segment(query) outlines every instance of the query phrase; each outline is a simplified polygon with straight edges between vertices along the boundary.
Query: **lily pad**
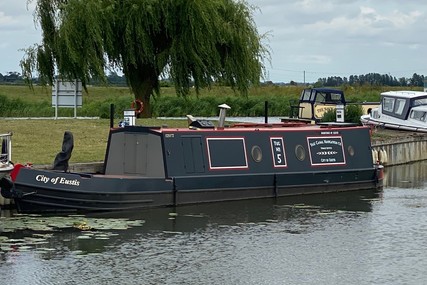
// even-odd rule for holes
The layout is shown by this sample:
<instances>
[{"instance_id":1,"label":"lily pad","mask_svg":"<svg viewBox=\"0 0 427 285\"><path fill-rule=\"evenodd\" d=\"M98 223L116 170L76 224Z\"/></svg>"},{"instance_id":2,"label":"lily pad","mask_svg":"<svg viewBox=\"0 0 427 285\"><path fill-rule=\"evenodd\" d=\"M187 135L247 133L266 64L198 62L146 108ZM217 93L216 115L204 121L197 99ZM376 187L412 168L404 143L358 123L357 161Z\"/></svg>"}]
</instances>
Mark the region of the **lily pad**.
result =
<instances>
[{"instance_id":1,"label":"lily pad","mask_svg":"<svg viewBox=\"0 0 427 285\"><path fill-rule=\"evenodd\" d=\"M90 239L93 237L86 235L80 235L82 236L78 236L77 239Z\"/></svg>"}]
</instances>

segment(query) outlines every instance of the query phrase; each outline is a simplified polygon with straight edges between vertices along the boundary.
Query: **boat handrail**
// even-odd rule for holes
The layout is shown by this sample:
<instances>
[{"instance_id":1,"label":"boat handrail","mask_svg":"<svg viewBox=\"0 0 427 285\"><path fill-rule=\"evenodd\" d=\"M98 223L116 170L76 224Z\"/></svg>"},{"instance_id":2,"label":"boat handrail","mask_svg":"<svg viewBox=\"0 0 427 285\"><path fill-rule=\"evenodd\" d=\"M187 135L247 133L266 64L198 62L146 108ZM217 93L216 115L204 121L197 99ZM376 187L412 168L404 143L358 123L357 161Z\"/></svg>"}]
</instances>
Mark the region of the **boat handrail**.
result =
<instances>
[{"instance_id":1,"label":"boat handrail","mask_svg":"<svg viewBox=\"0 0 427 285\"><path fill-rule=\"evenodd\" d=\"M11 159L11 138L12 134L10 131L9 133L1 134L0 135L0 162L2 162L4 164L9 164L9 163Z\"/></svg>"},{"instance_id":2,"label":"boat handrail","mask_svg":"<svg viewBox=\"0 0 427 285\"><path fill-rule=\"evenodd\" d=\"M297 122L289 121L291 122L271 123L235 123L229 126L232 128L240 128L238 127L247 128L258 128L263 127L268 128L287 127L298 127L310 125L309 123L305 122Z\"/></svg>"}]
</instances>

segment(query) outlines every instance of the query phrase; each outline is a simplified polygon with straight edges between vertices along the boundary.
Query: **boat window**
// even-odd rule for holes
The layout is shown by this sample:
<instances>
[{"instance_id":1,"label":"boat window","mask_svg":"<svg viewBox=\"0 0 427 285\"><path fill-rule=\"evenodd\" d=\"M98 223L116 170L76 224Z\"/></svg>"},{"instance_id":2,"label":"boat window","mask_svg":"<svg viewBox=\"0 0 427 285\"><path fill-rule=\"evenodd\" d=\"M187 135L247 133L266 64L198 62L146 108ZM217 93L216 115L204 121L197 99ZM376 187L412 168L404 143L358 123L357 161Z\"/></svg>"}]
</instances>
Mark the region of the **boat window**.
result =
<instances>
[{"instance_id":1,"label":"boat window","mask_svg":"<svg viewBox=\"0 0 427 285\"><path fill-rule=\"evenodd\" d=\"M309 101L310 99L311 90L310 89L308 90L304 90L301 97L301 100L305 101Z\"/></svg>"},{"instance_id":2,"label":"boat window","mask_svg":"<svg viewBox=\"0 0 427 285\"><path fill-rule=\"evenodd\" d=\"M394 104L395 100L396 99L388 97L384 97L383 100L382 104L383 106L383 110L386 111L392 112L394 108Z\"/></svg>"},{"instance_id":3,"label":"boat window","mask_svg":"<svg viewBox=\"0 0 427 285\"><path fill-rule=\"evenodd\" d=\"M342 97L340 93L331 93L330 96L330 100L334 102L341 102L341 97Z\"/></svg>"},{"instance_id":4,"label":"boat window","mask_svg":"<svg viewBox=\"0 0 427 285\"><path fill-rule=\"evenodd\" d=\"M318 102L322 102L323 104L326 100L326 94L324 93L319 93L321 92L317 93L315 101Z\"/></svg>"},{"instance_id":5,"label":"boat window","mask_svg":"<svg viewBox=\"0 0 427 285\"><path fill-rule=\"evenodd\" d=\"M413 110L410 115L410 118L421 121L425 121L426 116L426 112L422 111Z\"/></svg>"},{"instance_id":6,"label":"boat window","mask_svg":"<svg viewBox=\"0 0 427 285\"><path fill-rule=\"evenodd\" d=\"M261 162L262 158L262 151L260 147L256 145L252 147L251 152L252 157L255 162Z\"/></svg>"},{"instance_id":7,"label":"boat window","mask_svg":"<svg viewBox=\"0 0 427 285\"><path fill-rule=\"evenodd\" d=\"M318 92L316 98L316 102L323 103L338 103L342 101L342 95L339 93L324 93Z\"/></svg>"},{"instance_id":8,"label":"boat window","mask_svg":"<svg viewBox=\"0 0 427 285\"><path fill-rule=\"evenodd\" d=\"M399 115L401 115L404 109L406 101L405 99L396 99L396 109L395 113Z\"/></svg>"},{"instance_id":9,"label":"boat window","mask_svg":"<svg viewBox=\"0 0 427 285\"><path fill-rule=\"evenodd\" d=\"M413 106L427 105L427 98L422 98L414 100Z\"/></svg>"},{"instance_id":10,"label":"boat window","mask_svg":"<svg viewBox=\"0 0 427 285\"><path fill-rule=\"evenodd\" d=\"M317 95L317 93L318 92L315 91L311 92L310 101L310 102L314 102Z\"/></svg>"},{"instance_id":11,"label":"boat window","mask_svg":"<svg viewBox=\"0 0 427 285\"><path fill-rule=\"evenodd\" d=\"M350 156L354 156L355 152L354 148L352 147L354 146L349 145L347 149Z\"/></svg>"},{"instance_id":12,"label":"boat window","mask_svg":"<svg viewBox=\"0 0 427 285\"><path fill-rule=\"evenodd\" d=\"M297 145L295 148L295 155L298 160L302 161L304 160L306 156L306 152L303 146L301 145Z\"/></svg>"},{"instance_id":13,"label":"boat window","mask_svg":"<svg viewBox=\"0 0 427 285\"><path fill-rule=\"evenodd\" d=\"M247 160L245 142L244 137L240 138L207 138L208 152L208 156L210 169L239 169L248 168L248 164Z\"/></svg>"}]
</instances>

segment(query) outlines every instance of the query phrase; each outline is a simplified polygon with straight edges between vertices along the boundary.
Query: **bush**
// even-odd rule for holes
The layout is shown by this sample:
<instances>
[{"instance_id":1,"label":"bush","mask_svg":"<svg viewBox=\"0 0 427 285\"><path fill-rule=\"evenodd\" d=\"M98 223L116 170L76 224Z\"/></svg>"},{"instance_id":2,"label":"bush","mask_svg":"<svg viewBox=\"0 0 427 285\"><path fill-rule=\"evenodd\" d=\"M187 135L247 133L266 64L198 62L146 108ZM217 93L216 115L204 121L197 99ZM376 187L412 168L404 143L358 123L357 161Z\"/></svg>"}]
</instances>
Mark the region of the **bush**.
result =
<instances>
[{"instance_id":1,"label":"bush","mask_svg":"<svg viewBox=\"0 0 427 285\"><path fill-rule=\"evenodd\" d=\"M324 114L321 120L321 122L335 122L336 120L336 109L328 109Z\"/></svg>"},{"instance_id":2,"label":"bush","mask_svg":"<svg viewBox=\"0 0 427 285\"><path fill-rule=\"evenodd\" d=\"M344 121L348 123L362 124L361 123L360 118L363 114L363 110L361 105L357 104L351 104L353 105L348 105L345 107L344 114ZM320 120L323 122L332 122L336 121L336 109L330 109L325 112L323 118Z\"/></svg>"},{"instance_id":3,"label":"bush","mask_svg":"<svg viewBox=\"0 0 427 285\"><path fill-rule=\"evenodd\" d=\"M353 104L351 105L347 105L345 108L345 121L348 122L359 124L361 124L360 118L363 114L363 109L361 105L357 104Z\"/></svg>"}]
</instances>

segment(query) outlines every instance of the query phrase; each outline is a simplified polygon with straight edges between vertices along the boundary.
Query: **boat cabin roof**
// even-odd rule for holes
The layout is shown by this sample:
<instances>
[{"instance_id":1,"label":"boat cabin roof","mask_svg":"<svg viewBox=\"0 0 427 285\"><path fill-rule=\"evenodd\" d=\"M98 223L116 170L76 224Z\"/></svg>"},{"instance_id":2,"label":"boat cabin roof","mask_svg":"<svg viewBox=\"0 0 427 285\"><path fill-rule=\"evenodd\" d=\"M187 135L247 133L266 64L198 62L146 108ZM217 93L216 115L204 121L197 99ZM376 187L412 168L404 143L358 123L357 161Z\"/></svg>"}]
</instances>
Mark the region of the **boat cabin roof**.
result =
<instances>
[{"instance_id":1,"label":"boat cabin roof","mask_svg":"<svg viewBox=\"0 0 427 285\"><path fill-rule=\"evenodd\" d=\"M390 91L381 93L381 99L382 113L399 119L406 120L411 110L412 109L418 106L427 106L427 92L415 91Z\"/></svg>"},{"instance_id":2,"label":"boat cabin roof","mask_svg":"<svg viewBox=\"0 0 427 285\"><path fill-rule=\"evenodd\" d=\"M300 102L309 102L313 103L315 102L319 103L340 104L344 104L345 103L344 92L341 90L334 89L330 88L307 88L302 91L300 98Z\"/></svg>"},{"instance_id":3,"label":"boat cabin roof","mask_svg":"<svg viewBox=\"0 0 427 285\"><path fill-rule=\"evenodd\" d=\"M389 92L385 92L381 93L381 96L398 97L402 97L410 99L420 97L427 97L427 92L417 91L387 91Z\"/></svg>"}]
</instances>

